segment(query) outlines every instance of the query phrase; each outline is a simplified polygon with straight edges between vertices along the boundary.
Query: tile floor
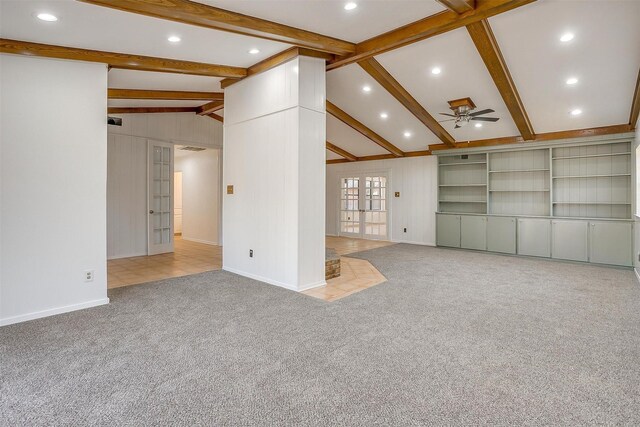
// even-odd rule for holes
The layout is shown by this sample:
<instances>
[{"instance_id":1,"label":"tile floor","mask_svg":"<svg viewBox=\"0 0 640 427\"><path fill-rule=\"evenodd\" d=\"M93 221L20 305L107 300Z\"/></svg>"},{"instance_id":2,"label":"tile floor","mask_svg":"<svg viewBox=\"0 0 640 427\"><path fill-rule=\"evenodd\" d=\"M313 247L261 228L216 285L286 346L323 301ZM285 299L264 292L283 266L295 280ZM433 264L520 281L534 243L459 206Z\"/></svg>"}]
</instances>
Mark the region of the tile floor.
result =
<instances>
[{"instance_id":1,"label":"tile floor","mask_svg":"<svg viewBox=\"0 0 640 427\"><path fill-rule=\"evenodd\" d=\"M179 236L175 237L175 252L165 254L109 260L107 264L108 278L108 288L113 288L143 283L163 279L182 276L220 269L222 265L222 247L210 245L184 240Z\"/></svg>"},{"instance_id":2,"label":"tile floor","mask_svg":"<svg viewBox=\"0 0 640 427\"><path fill-rule=\"evenodd\" d=\"M108 288L113 288L144 283L157 280L216 270L222 268L222 247L187 241L176 235L175 242L175 252L151 256L145 256L108 260ZM367 261L341 256L341 276L327 281L327 285L302 292L307 295L329 301L334 301L383 282L387 280ZM339 255L343 255L393 244L385 241L376 241L343 237L326 236L326 246L335 249Z\"/></svg>"}]
</instances>

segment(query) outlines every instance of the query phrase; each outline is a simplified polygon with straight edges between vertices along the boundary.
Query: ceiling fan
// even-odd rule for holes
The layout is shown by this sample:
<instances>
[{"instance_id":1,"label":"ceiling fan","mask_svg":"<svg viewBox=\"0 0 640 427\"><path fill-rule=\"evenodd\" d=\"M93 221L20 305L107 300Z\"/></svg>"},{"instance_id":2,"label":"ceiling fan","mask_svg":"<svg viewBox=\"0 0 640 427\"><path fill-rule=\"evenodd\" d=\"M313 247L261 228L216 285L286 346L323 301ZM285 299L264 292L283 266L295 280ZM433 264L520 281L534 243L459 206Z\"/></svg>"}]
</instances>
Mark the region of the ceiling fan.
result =
<instances>
[{"instance_id":1,"label":"ceiling fan","mask_svg":"<svg viewBox=\"0 0 640 427\"><path fill-rule=\"evenodd\" d=\"M454 130L464 126L471 121L476 121L495 122L499 120L499 118L491 117L478 117L486 114L495 112L494 110L488 109L472 112L476 107L472 100L469 97L465 98L448 101L450 108L455 114L443 113L439 113L443 115L453 117L452 119L444 120L440 122L454 121L455 125Z\"/></svg>"}]
</instances>

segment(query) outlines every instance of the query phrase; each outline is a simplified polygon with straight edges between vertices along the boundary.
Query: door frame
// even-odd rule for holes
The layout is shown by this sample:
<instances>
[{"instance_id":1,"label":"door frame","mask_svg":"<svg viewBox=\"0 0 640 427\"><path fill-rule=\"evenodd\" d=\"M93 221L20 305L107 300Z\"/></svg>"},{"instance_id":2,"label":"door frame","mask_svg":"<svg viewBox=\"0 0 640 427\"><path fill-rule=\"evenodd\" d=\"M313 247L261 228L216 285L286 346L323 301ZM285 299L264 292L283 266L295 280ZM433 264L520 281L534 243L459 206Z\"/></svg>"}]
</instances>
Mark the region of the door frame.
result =
<instances>
[{"instance_id":1,"label":"door frame","mask_svg":"<svg viewBox=\"0 0 640 427\"><path fill-rule=\"evenodd\" d=\"M354 173L344 172L339 174L337 185L337 218L336 231L338 236L349 237L371 240L392 241L392 200L391 193L392 173L391 169L375 169L353 172ZM387 190L386 198L387 214L387 232L385 238L364 235L362 224L365 219L361 220L361 230L359 234L349 233L343 233L341 230L341 200L342 180L351 177L356 177L362 180L366 180L366 176L385 176L387 180L386 190ZM366 196L363 192L362 199Z\"/></svg>"}]
</instances>

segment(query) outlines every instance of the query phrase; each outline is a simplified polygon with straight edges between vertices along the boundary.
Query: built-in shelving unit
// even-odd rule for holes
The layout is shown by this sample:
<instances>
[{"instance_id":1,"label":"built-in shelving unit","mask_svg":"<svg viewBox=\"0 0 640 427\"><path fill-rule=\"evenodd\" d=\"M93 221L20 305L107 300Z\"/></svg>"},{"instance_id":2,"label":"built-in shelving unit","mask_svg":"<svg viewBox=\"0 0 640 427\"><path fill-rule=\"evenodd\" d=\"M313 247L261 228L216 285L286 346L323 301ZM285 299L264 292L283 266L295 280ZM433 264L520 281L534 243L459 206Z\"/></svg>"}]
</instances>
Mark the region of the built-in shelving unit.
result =
<instances>
[{"instance_id":1,"label":"built-in shelving unit","mask_svg":"<svg viewBox=\"0 0 640 427\"><path fill-rule=\"evenodd\" d=\"M626 142L552 148L553 186L553 215L565 217L610 218L631 219L632 198L631 163L631 142Z\"/></svg>"},{"instance_id":2,"label":"built-in shelving unit","mask_svg":"<svg viewBox=\"0 0 640 427\"><path fill-rule=\"evenodd\" d=\"M548 149L537 149L490 153L489 158L489 213L508 215L522 215L545 216L550 214L550 185L549 178L550 166Z\"/></svg>"},{"instance_id":3,"label":"built-in shelving unit","mask_svg":"<svg viewBox=\"0 0 640 427\"><path fill-rule=\"evenodd\" d=\"M444 156L439 157L439 206L441 211L459 213L487 213L487 157L485 153L479 154Z\"/></svg>"}]
</instances>

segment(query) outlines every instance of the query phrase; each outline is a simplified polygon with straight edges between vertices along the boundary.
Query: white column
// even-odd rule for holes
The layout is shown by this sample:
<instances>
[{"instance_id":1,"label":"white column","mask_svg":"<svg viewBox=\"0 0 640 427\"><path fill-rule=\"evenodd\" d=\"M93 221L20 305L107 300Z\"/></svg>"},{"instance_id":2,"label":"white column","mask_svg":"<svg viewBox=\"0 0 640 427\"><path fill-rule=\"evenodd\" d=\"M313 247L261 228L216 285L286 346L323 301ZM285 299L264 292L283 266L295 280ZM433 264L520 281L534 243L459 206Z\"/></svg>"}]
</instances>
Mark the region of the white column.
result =
<instances>
[{"instance_id":1,"label":"white column","mask_svg":"<svg viewBox=\"0 0 640 427\"><path fill-rule=\"evenodd\" d=\"M324 284L325 192L325 62L321 58L297 57L289 62L236 83L225 90L223 186L223 268L229 271L293 290L300 291ZM227 194L227 186L233 186L233 194Z\"/></svg>"}]
</instances>

